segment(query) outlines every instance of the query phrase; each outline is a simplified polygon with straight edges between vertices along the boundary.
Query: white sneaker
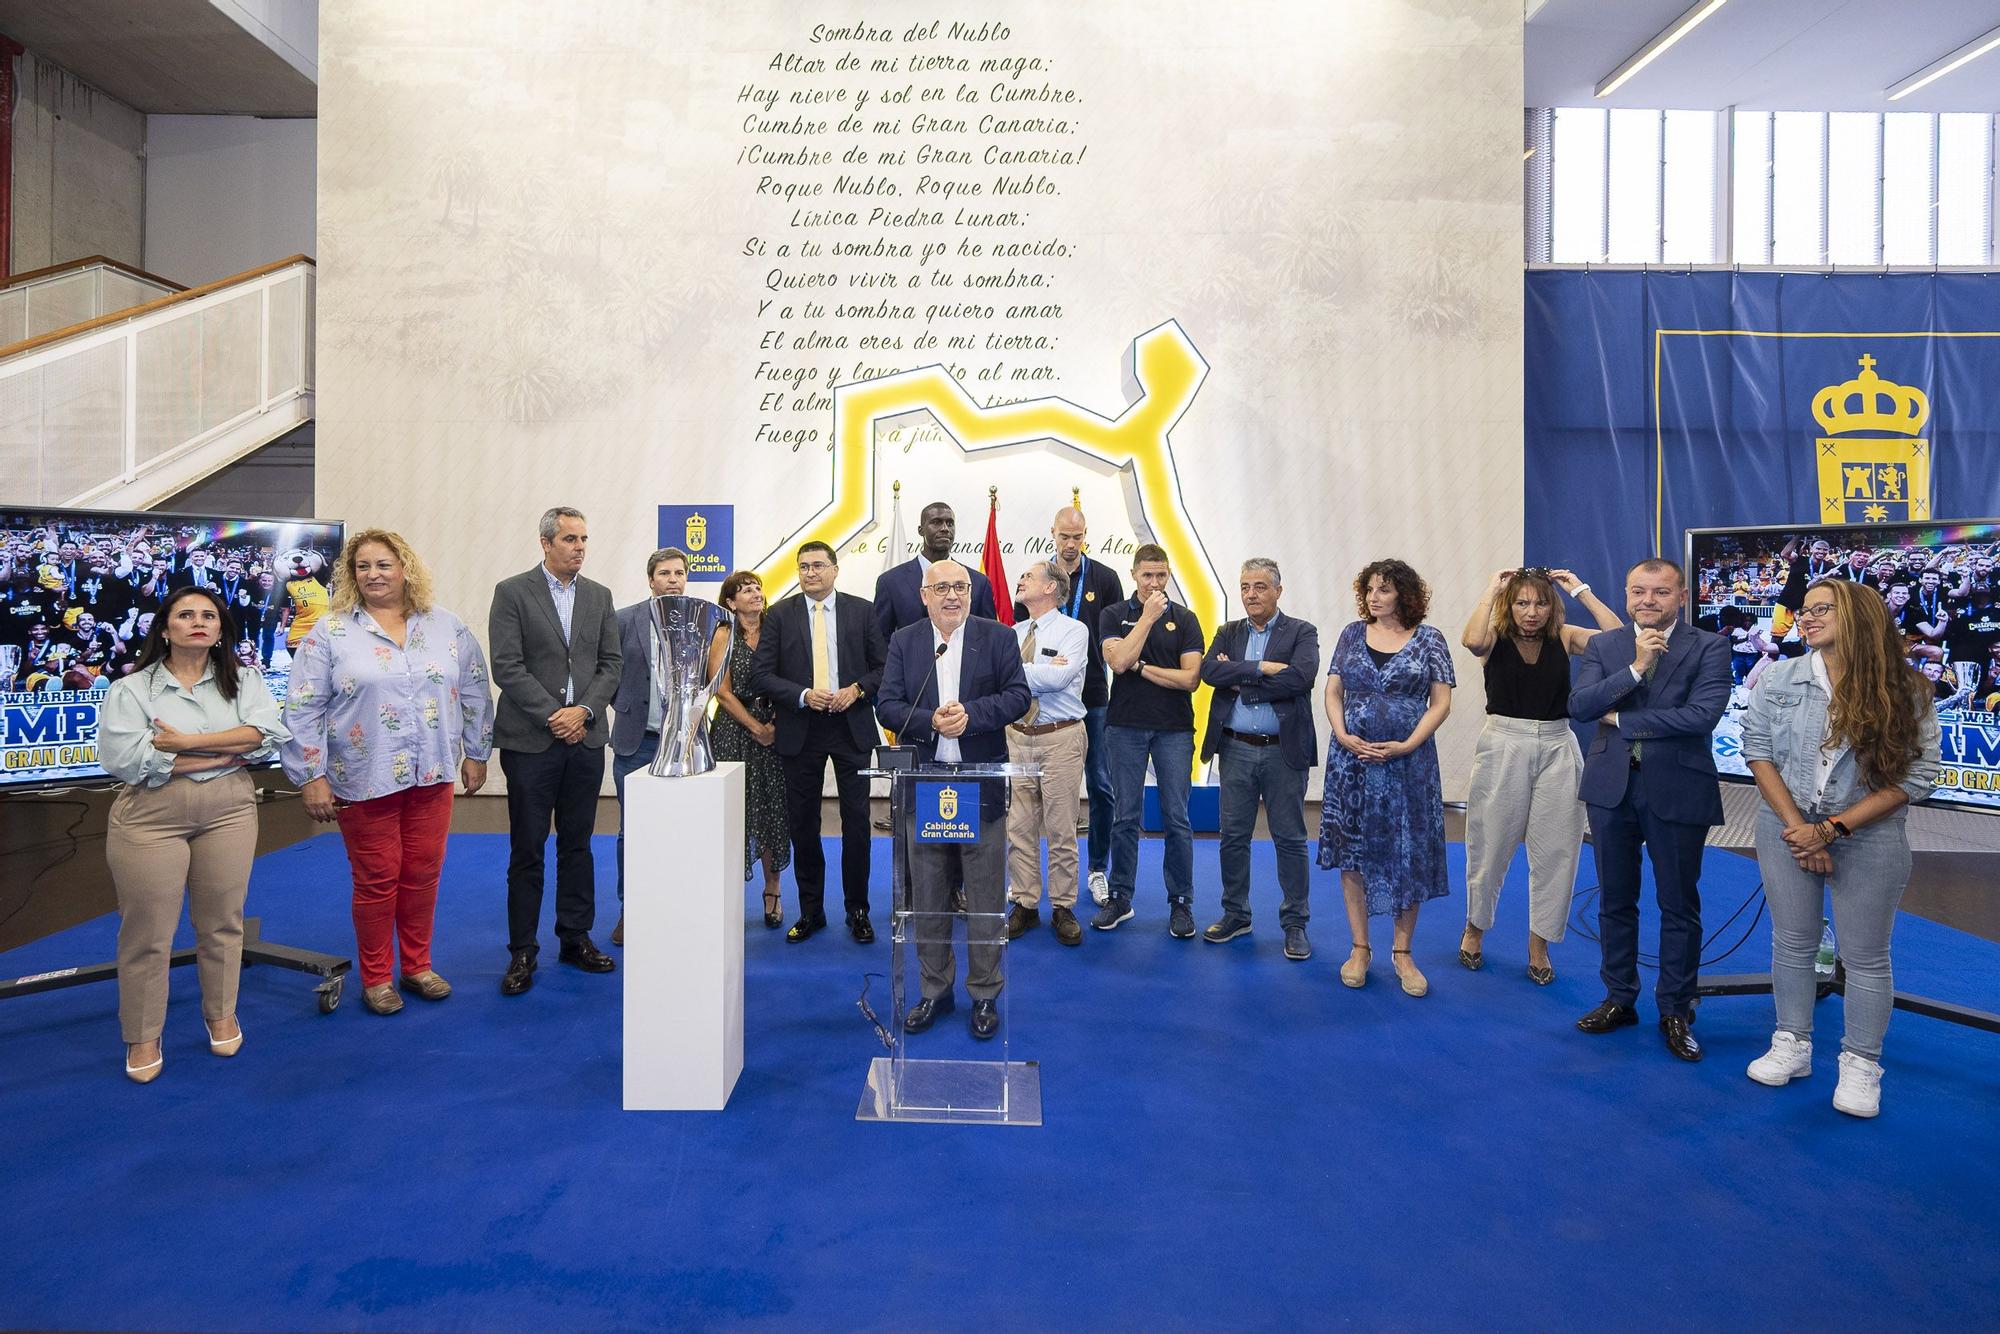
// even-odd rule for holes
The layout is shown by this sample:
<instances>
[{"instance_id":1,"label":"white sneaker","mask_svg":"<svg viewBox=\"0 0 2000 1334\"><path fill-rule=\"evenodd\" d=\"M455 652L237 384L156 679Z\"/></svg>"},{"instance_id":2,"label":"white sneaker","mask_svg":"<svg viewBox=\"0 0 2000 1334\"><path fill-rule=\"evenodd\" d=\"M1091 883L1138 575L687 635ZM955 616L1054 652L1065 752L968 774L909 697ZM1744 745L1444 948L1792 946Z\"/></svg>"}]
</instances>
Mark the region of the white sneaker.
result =
<instances>
[{"instance_id":1,"label":"white sneaker","mask_svg":"<svg viewBox=\"0 0 2000 1334\"><path fill-rule=\"evenodd\" d=\"M1108 901L1110 894L1107 875L1103 872L1093 871L1088 875L1088 890L1093 901L1100 906Z\"/></svg>"},{"instance_id":2,"label":"white sneaker","mask_svg":"<svg viewBox=\"0 0 2000 1334\"><path fill-rule=\"evenodd\" d=\"M1793 1079L1809 1076L1811 1069L1812 1044L1809 1038L1801 1038L1785 1031L1776 1031L1770 1050L1749 1065L1746 1072L1752 1080L1771 1087L1783 1086Z\"/></svg>"},{"instance_id":3,"label":"white sneaker","mask_svg":"<svg viewBox=\"0 0 2000 1334\"><path fill-rule=\"evenodd\" d=\"M1871 1118L1878 1115L1880 1106L1880 1087L1883 1071L1880 1063L1843 1051L1839 1058L1839 1081L1833 1097L1833 1105L1838 1111L1861 1118Z\"/></svg>"}]
</instances>

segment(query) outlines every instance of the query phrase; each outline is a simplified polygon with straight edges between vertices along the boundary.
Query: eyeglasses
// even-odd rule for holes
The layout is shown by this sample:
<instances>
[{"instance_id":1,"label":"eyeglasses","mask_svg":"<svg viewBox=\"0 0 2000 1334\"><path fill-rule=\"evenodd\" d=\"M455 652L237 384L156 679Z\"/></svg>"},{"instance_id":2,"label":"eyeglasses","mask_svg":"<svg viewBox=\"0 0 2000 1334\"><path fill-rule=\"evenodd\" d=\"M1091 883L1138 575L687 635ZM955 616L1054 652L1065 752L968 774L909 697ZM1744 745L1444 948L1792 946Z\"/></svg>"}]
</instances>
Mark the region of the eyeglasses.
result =
<instances>
[{"instance_id":1,"label":"eyeglasses","mask_svg":"<svg viewBox=\"0 0 2000 1334\"><path fill-rule=\"evenodd\" d=\"M951 595L962 596L970 592L972 586L969 582L959 581L946 583L933 583L926 586L928 590L943 595Z\"/></svg>"},{"instance_id":2,"label":"eyeglasses","mask_svg":"<svg viewBox=\"0 0 2000 1334\"><path fill-rule=\"evenodd\" d=\"M1821 620L1831 615L1835 610L1835 604L1828 602L1800 608L1798 619L1808 619Z\"/></svg>"},{"instance_id":3,"label":"eyeglasses","mask_svg":"<svg viewBox=\"0 0 2000 1334\"><path fill-rule=\"evenodd\" d=\"M831 563L824 561L802 562L798 563L797 569L802 573L816 573L835 568Z\"/></svg>"}]
</instances>

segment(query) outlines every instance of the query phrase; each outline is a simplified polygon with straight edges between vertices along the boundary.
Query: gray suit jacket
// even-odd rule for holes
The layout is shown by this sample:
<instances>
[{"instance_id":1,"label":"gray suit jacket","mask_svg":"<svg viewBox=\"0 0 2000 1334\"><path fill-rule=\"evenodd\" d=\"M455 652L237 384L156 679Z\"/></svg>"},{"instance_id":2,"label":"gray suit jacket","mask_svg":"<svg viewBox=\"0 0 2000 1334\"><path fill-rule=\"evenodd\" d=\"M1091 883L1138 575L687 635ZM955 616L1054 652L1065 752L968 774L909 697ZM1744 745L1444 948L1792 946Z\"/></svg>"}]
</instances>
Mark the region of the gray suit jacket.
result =
<instances>
[{"instance_id":1,"label":"gray suit jacket","mask_svg":"<svg viewBox=\"0 0 2000 1334\"><path fill-rule=\"evenodd\" d=\"M493 728L496 748L538 753L557 743L548 729L547 718L563 706L565 680L574 681L574 702L588 708L593 716L583 744L602 747L609 738L608 710L618 685L622 661L612 596L606 587L581 576L577 581L570 642L564 643L560 620L540 564L526 572L503 580L496 586L490 611L488 641L492 679L500 694Z\"/></svg>"},{"instance_id":2,"label":"gray suit jacket","mask_svg":"<svg viewBox=\"0 0 2000 1334\"><path fill-rule=\"evenodd\" d=\"M648 599L616 611L622 664L617 690L612 702L614 713L611 730L611 746L616 755L627 756L638 750L644 739L649 712L651 685L650 641L652 632Z\"/></svg>"}]
</instances>

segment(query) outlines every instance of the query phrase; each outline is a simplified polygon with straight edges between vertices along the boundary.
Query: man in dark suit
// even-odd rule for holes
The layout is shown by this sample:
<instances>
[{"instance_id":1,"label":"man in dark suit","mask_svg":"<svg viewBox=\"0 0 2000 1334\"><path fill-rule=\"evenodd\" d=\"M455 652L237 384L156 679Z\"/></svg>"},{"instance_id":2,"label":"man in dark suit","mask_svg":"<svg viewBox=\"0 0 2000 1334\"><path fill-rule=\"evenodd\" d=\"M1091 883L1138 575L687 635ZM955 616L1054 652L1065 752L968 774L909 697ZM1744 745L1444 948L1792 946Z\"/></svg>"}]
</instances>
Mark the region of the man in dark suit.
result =
<instances>
[{"instance_id":1,"label":"man in dark suit","mask_svg":"<svg viewBox=\"0 0 2000 1334\"><path fill-rule=\"evenodd\" d=\"M617 845L619 918L610 937L614 946L622 946L623 904L625 899L624 824L625 781L629 774L652 763L657 753L662 717L661 702L652 682L656 657L649 598L685 595L687 582L687 555L678 548L669 547L654 551L647 560L648 598L616 611L622 664L617 691L612 702L611 750L614 785L621 813Z\"/></svg>"},{"instance_id":2,"label":"man in dark suit","mask_svg":"<svg viewBox=\"0 0 2000 1334\"><path fill-rule=\"evenodd\" d=\"M1274 847L1283 902L1280 912L1286 958L1301 962L1312 954L1307 934L1309 879L1303 804L1309 772L1319 759L1312 693L1320 664L1316 626L1280 613L1281 572L1273 559L1257 557L1243 563L1238 588L1246 616L1219 628L1201 665L1201 679L1213 688L1201 758L1220 757L1219 857L1222 880L1222 916L1202 933L1210 943L1222 943L1250 932L1250 853L1259 802L1263 804Z\"/></svg>"},{"instance_id":3,"label":"man in dark suit","mask_svg":"<svg viewBox=\"0 0 2000 1334\"><path fill-rule=\"evenodd\" d=\"M786 806L801 913L785 939L802 943L827 924L824 911L825 856L820 834L822 785L826 765L833 764L843 837L841 863L846 921L853 939L866 945L875 939L869 916L870 829L867 779L859 773L878 737L868 706L879 688L886 649L869 600L837 592L838 559L828 543L813 541L800 546L797 556L800 592L777 602L767 613L752 664L752 691L770 696L776 705L774 746L784 768Z\"/></svg>"},{"instance_id":4,"label":"man in dark suit","mask_svg":"<svg viewBox=\"0 0 2000 1334\"><path fill-rule=\"evenodd\" d=\"M955 515L950 505L934 501L922 509L919 522L920 552L916 557L887 567L877 579L874 596L874 615L885 644L903 627L926 619L927 613L921 590L929 567L935 562L952 560L955 535ZM997 616L993 590L985 575L976 569L967 571L972 584L971 615L991 619Z\"/></svg>"},{"instance_id":5,"label":"man in dark suit","mask_svg":"<svg viewBox=\"0 0 2000 1334\"><path fill-rule=\"evenodd\" d=\"M1013 631L995 621L970 616L973 588L968 569L943 559L930 565L922 593L928 619L900 630L892 641L876 710L883 727L896 729L899 742L915 745L923 763L1004 763L1008 757L1006 727L1026 714L1032 699ZM982 807L982 820L999 822L985 836L970 844L913 844L909 853L912 908L934 922L950 920L952 887L961 877L969 907L967 990L973 1001L970 1029L976 1038L991 1038L999 1027L996 999L1001 987L999 933L1005 904L1006 811ZM955 960L950 940L940 931L919 932L918 952L922 977L922 999L905 1015L904 1028L913 1034L928 1029L937 1017L954 1009Z\"/></svg>"},{"instance_id":6,"label":"man in dark suit","mask_svg":"<svg viewBox=\"0 0 2000 1334\"><path fill-rule=\"evenodd\" d=\"M1707 828L1723 820L1710 737L1728 702L1732 683L1727 639L1678 621L1687 590L1679 565L1653 558L1632 567L1625 580L1629 625L1596 635L1584 652L1569 704L1573 719L1599 724L1587 751L1579 794L1586 805L1600 889L1599 928L1606 999L1577 1023L1582 1032L1605 1033L1636 1022L1641 847L1651 860L1661 920L1657 998L1662 1036L1671 1052L1690 1063L1703 1055L1691 1029L1702 938L1698 882Z\"/></svg>"},{"instance_id":7,"label":"man in dark suit","mask_svg":"<svg viewBox=\"0 0 2000 1334\"><path fill-rule=\"evenodd\" d=\"M614 604L607 588L580 575L587 546L587 522L580 511L559 506L543 513L539 527L543 563L496 585L489 617L489 650L493 682L500 692L493 735L507 781L511 847L508 871L509 965L500 984L504 995L519 995L531 987L536 966L545 848L553 815L557 842L556 928L562 961L594 974L614 972L615 962L595 946L588 934L594 922L594 863L590 847L609 731L606 713L617 688L622 662Z\"/></svg>"}]
</instances>

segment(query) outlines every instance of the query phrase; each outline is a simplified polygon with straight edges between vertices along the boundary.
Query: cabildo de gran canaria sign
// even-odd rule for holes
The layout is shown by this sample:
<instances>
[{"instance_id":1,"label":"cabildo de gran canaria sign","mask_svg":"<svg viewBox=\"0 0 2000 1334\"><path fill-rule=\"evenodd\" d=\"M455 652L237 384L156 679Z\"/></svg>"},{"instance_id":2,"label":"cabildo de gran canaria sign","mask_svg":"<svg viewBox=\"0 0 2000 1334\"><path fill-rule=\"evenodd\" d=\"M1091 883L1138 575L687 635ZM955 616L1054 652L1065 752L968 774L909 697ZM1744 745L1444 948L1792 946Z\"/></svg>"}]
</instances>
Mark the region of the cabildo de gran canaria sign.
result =
<instances>
[{"instance_id":1,"label":"cabildo de gran canaria sign","mask_svg":"<svg viewBox=\"0 0 2000 1334\"><path fill-rule=\"evenodd\" d=\"M1860 374L1851 380L1822 388L1812 401L1812 413L1825 432L1815 443L1821 523L1896 523L1930 519L1932 452L1929 441L1919 435L1929 419L1929 400L1921 390L1887 381L1876 374L1873 355L1859 357Z\"/></svg>"}]
</instances>

